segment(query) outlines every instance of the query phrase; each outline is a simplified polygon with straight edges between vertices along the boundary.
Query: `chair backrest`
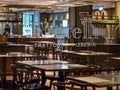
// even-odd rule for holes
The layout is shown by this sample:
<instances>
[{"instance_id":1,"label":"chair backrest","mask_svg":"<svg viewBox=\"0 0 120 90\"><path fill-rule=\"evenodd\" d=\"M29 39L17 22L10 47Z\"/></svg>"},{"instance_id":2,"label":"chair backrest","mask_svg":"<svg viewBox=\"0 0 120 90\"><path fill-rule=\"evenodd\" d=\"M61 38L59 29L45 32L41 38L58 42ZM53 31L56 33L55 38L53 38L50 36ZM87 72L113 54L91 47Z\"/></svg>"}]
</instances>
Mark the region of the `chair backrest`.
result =
<instances>
[{"instance_id":1,"label":"chair backrest","mask_svg":"<svg viewBox=\"0 0 120 90\"><path fill-rule=\"evenodd\" d=\"M80 88L76 88L72 87L70 83L68 82L69 83L61 82L53 82L53 85L56 86L57 86L57 88L64 88L64 90L84 90ZM55 87L54 88L55 90ZM56 89L56 90L57 90L58 89Z\"/></svg>"},{"instance_id":2,"label":"chair backrest","mask_svg":"<svg viewBox=\"0 0 120 90\"><path fill-rule=\"evenodd\" d=\"M17 90L19 90L21 88L23 90L49 90L51 89L47 86L43 85L41 85L40 80L41 82L40 75L39 77L36 73L34 76L33 70L28 66L20 66L16 64L15 64L13 65L12 65L15 75L16 75L15 80L17 86Z\"/></svg>"},{"instance_id":3,"label":"chair backrest","mask_svg":"<svg viewBox=\"0 0 120 90\"><path fill-rule=\"evenodd\" d=\"M3 35L1 36L0 37L0 42L4 44L5 44L7 40L7 36Z\"/></svg>"}]
</instances>

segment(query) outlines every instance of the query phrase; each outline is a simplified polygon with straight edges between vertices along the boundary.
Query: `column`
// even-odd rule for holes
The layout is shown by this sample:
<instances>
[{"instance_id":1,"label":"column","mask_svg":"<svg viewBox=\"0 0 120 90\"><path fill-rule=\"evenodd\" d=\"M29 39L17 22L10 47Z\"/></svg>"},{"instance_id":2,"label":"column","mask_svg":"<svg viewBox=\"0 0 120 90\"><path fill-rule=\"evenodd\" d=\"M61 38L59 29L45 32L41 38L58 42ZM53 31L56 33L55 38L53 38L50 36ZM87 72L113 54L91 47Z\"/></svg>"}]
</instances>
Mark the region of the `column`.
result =
<instances>
[{"instance_id":1,"label":"column","mask_svg":"<svg viewBox=\"0 0 120 90\"><path fill-rule=\"evenodd\" d=\"M120 5L120 1L116 2L115 3L115 15L119 17L118 18L120 19ZM117 34L117 37L120 38L120 24L120 20L119 20L119 31L117 33L119 33L119 34Z\"/></svg>"}]
</instances>

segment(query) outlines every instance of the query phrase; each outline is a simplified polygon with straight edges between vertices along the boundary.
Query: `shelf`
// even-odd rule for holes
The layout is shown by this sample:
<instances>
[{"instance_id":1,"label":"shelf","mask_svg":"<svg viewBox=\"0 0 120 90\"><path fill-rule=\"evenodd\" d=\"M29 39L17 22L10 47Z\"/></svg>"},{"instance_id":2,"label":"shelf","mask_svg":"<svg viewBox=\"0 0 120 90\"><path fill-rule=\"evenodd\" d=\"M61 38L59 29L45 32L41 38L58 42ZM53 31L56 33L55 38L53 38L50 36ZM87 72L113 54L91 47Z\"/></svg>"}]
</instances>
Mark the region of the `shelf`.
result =
<instances>
[{"instance_id":1,"label":"shelf","mask_svg":"<svg viewBox=\"0 0 120 90\"><path fill-rule=\"evenodd\" d=\"M64 28L65 26L65 28L69 26L68 23L69 25L69 21L67 20L53 20L51 23L51 24L55 29L55 27Z\"/></svg>"},{"instance_id":2,"label":"shelf","mask_svg":"<svg viewBox=\"0 0 120 90\"><path fill-rule=\"evenodd\" d=\"M22 20L0 20L0 22L22 22Z\"/></svg>"},{"instance_id":3,"label":"shelf","mask_svg":"<svg viewBox=\"0 0 120 90\"><path fill-rule=\"evenodd\" d=\"M56 26L54 27L51 28L67 28L69 27L58 26Z\"/></svg>"},{"instance_id":4,"label":"shelf","mask_svg":"<svg viewBox=\"0 0 120 90\"><path fill-rule=\"evenodd\" d=\"M104 19L106 20L99 19L97 20L93 19L92 22L94 24L108 24L115 25L119 24L118 20L108 20Z\"/></svg>"}]
</instances>

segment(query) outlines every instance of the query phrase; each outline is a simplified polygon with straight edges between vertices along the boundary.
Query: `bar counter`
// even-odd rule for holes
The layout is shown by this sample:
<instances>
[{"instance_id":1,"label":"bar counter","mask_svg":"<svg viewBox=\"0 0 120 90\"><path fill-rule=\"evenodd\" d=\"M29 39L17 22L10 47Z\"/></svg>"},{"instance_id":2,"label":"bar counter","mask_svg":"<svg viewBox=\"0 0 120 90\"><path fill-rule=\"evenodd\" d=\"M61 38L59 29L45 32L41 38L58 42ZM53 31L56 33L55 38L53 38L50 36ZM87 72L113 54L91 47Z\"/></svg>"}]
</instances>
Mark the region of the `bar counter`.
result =
<instances>
[{"instance_id":1,"label":"bar counter","mask_svg":"<svg viewBox=\"0 0 120 90\"><path fill-rule=\"evenodd\" d=\"M7 44L0 44L0 53L14 52L19 52L28 53L32 52L31 49L32 51L34 46L33 45L25 44L17 44L11 43L9 44L5 43Z\"/></svg>"},{"instance_id":2,"label":"bar counter","mask_svg":"<svg viewBox=\"0 0 120 90\"><path fill-rule=\"evenodd\" d=\"M57 42L57 38L53 37L41 37L37 38L31 37L23 37L19 38L8 38L7 41L10 42L22 44L30 44L29 41L48 41Z\"/></svg>"}]
</instances>

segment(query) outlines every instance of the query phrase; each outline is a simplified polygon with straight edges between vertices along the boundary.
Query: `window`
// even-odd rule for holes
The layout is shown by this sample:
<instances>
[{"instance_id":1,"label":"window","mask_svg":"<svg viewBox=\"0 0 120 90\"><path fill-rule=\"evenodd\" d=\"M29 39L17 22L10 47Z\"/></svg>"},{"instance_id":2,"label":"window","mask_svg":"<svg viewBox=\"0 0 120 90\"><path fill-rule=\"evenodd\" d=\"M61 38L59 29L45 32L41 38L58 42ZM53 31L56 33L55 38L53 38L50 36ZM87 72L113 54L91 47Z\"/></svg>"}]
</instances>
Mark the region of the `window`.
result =
<instances>
[{"instance_id":1,"label":"window","mask_svg":"<svg viewBox=\"0 0 120 90\"><path fill-rule=\"evenodd\" d=\"M24 13L23 16L23 36L32 36L32 14L28 13Z\"/></svg>"}]
</instances>

